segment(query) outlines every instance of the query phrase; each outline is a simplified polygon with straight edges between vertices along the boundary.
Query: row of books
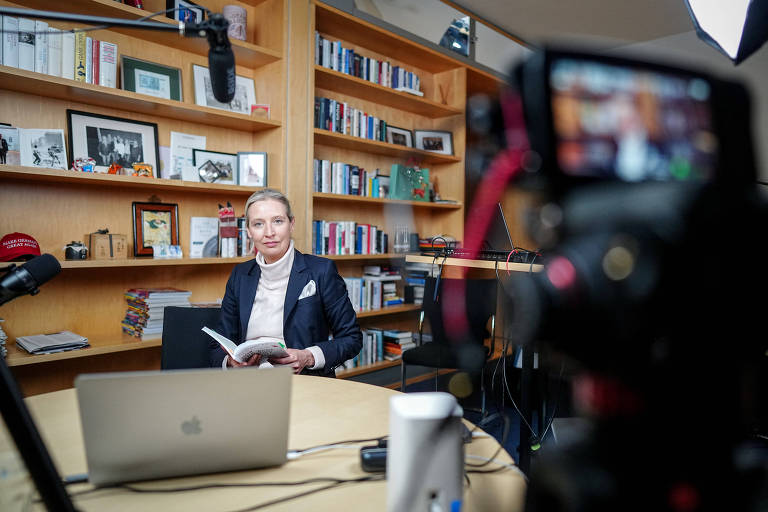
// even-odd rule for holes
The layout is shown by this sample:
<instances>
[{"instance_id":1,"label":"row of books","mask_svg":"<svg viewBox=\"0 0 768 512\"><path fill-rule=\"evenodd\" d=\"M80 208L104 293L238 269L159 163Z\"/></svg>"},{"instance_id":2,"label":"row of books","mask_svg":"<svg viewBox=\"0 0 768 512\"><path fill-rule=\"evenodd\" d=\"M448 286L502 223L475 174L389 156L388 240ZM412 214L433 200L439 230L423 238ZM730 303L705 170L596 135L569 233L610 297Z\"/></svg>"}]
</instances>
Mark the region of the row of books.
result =
<instances>
[{"instance_id":1,"label":"row of books","mask_svg":"<svg viewBox=\"0 0 768 512\"><path fill-rule=\"evenodd\" d=\"M44 21L4 15L2 19L2 30L1 61L3 65L69 79L111 87L116 87L117 59L117 45L110 42L97 40L88 36L83 32L75 33L54 28Z\"/></svg>"},{"instance_id":2,"label":"row of books","mask_svg":"<svg viewBox=\"0 0 768 512\"><path fill-rule=\"evenodd\" d=\"M404 297L405 303L414 304L423 304L424 290L427 277L436 277L439 271L438 265L433 265L428 263L406 262L404 274Z\"/></svg>"},{"instance_id":3,"label":"row of books","mask_svg":"<svg viewBox=\"0 0 768 512\"><path fill-rule=\"evenodd\" d=\"M347 291L354 310L358 313L360 312L380 309L384 307L397 305L403 303L403 298L398 295L395 281L400 280L401 275L381 277L374 276L352 277L345 277L343 278L347 287Z\"/></svg>"},{"instance_id":4,"label":"row of books","mask_svg":"<svg viewBox=\"0 0 768 512\"><path fill-rule=\"evenodd\" d=\"M363 339L363 347L360 353L356 357L345 362L342 367L349 369L368 365L385 360L395 360L400 359L403 351L415 347L414 337L416 334L409 331L395 330L386 330L379 328L362 329Z\"/></svg>"},{"instance_id":5,"label":"row of books","mask_svg":"<svg viewBox=\"0 0 768 512\"><path fill-rule=\"evenodd\" d=\"M390 182L390 176L385 174L379 169L368 171L361 167L341 162L332 162L328 160L314 159L313 164L314 186L314 192L342 194L379 198L389 198Z\"/></svg>"},{"instance_id":6,"label":"row of books","mask_svg":"<svg viewBox=\"0 0 768 512\"><path fill-rule=\"evenodd\" d=\"M386 87L409 92L413 94L424 95L420 91L420 81L419 76L397 65L393 66L390 61L383 61L361 55L350 48L344 48L341 41L331 41L323 37L316 30L315 37L315 64L327 68L357 77Z\"/></svg>"},{"instance_id":7,"label":"row of books","mask_svg":"<svg viewBox=\"0 0 768 512\"><path fill-rule=\"evenodd\" d=\"M4 318L0 318L0 357L6 358L7 354L7 341L8 337L2 327L2 323L4 322Z\"/></svg>"},{"instance_id":8,"label":"row of books","mask_svg":"<svg viewBox=\"0 0 768 512\"><path fill-rule=\"evenodd\" d=\"M346 102L340 102L332 99L316 96L314 106L314 127L360 138L384 142L386 138L386 132L387 122L350 105Z\"/></svg>"},{"instance_id":9,"label":"row of books","mask_svg":"<svg viewBox=\"0 0 768 512\"><path fill-rule=\"evenodd\" d=\"M376 226L368 224L359 224L354 221L334 221L314 220L312 228L312 245L314 254L319 255L383 254L388 252L388 234Z\"/></svg>"},{"instance_id":10,"label":"row of books","mask_svg":"<svg viewBox=\"0 0 768 512\"><path fill-rule=\"evenodd\" d=\"M135 288L125 291L124 297L128 305L125 316L121 323L123 332L135 337L146 339L162 336L164 308L168 306L190 306L189 299L191 292L174 288Z\"/></svg>"}]
</instances>

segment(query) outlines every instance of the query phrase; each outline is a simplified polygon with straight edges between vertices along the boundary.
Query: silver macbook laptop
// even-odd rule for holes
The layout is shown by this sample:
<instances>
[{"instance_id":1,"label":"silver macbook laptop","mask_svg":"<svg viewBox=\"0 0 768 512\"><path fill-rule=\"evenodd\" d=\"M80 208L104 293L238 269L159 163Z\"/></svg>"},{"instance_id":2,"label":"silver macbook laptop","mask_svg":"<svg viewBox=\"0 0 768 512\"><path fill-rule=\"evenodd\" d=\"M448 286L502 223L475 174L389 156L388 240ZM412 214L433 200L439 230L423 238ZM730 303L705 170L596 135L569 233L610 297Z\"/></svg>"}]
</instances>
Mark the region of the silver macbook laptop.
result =
<instances>
[{"instance_id":1,"label":"silver macbook laptop","mask_svg":"<svg viewBox=\"0 0 768 512\"><path fill-rule=\"evenodd\" d=\"M280 465L286 461L288 437L292 371L288 368L228 370L207 369L88 374L78 376L75 381L79 405L90 483L97 485Z\"/></svg>"}]
</instances>

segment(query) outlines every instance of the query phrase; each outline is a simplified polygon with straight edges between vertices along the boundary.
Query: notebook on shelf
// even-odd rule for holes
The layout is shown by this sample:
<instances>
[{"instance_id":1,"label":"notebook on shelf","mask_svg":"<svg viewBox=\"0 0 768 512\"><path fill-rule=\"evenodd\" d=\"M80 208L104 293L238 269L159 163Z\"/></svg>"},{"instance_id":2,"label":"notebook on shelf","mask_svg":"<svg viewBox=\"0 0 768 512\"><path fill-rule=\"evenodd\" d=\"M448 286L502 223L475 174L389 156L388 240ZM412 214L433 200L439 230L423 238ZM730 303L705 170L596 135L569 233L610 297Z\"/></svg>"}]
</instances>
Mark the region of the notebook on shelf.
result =
<instances>
[{"instance_id":1,"label":"notebook on shelf","mask_svg":"<svg viewBox=\"0 0 768 512\"><path fill-rule=\"evenodd\" d=\"M292 372L288 367L263 370L243 369L224 371L217 369L174 370L91 374L80 375L75 379L90 483L97 485L207 473L238 470L280 465L286 461L289 426ZM254 403L254 390L270 390L259 395Z\"/></svg>"}]
</instances>

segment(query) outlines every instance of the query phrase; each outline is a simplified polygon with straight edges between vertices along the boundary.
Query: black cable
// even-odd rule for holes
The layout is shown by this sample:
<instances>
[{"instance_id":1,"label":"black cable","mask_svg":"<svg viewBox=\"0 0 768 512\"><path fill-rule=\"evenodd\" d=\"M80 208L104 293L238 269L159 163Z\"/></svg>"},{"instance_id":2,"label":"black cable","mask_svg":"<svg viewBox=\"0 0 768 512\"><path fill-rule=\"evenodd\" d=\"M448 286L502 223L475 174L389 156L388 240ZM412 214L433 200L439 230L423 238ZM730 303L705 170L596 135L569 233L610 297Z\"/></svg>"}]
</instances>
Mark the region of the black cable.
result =
<instances>
[{"instance_id":1,"label":"black cable","mask_svg":"<svg viewBox=\"0 0 768 512\"><path fill-rule=\"evenodd\" d=\"M290 450L288 452L302 453L311 450L319 448L330 447L338 445L347 444L353 444L367 442L380 441L387 438L388 434L383 436L375 437L376 438L361 439L349 440L327 443L302 449Z\"/></svg>"},{"instance_id":2,"label":"black cable","mask_svg":"<svg viewBox=\"0 0 768 512\"><path fill-rule=\"evenodd\" d=\"M465 466L474 467L484 467L495 459L504 447L507 440L511 424L509 418L505 416L502 416L504 421L504 428L502 434L502 438L497 449L495 453L484 462L479 464L474 464L465 462Z\"/></svg>"}]
</instances>

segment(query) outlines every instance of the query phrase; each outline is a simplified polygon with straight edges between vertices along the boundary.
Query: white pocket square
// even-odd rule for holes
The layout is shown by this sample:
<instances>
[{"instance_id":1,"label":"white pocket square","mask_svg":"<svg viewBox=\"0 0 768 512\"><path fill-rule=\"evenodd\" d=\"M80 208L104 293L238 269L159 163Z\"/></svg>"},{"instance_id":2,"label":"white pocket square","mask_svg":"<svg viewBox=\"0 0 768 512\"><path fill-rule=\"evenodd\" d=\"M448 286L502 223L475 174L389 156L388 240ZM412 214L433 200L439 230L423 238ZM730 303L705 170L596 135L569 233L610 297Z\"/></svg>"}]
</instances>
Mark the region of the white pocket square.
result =
<instances>
[{"instance_id":1,"label":"white pocket square","mask_svg":"<svg viewBox=\"0 0 768 512\"><path fill-rule=\"evenodd\" d=\"M312 296L316 294L316 284L314 280L310 280L305 286L302 291L298 299L299 300Z\"/></svg>"}]
</instances>

